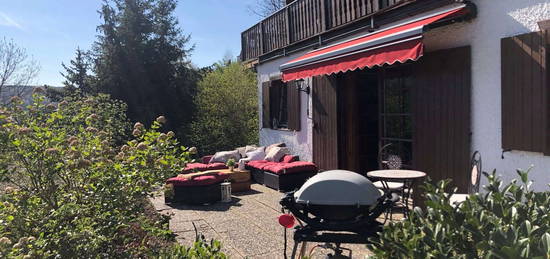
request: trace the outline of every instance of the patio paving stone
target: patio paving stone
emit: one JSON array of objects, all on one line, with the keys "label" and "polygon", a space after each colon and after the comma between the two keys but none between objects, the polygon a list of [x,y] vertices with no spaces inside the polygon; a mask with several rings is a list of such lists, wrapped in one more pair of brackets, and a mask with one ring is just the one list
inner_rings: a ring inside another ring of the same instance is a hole
[{"label": "patio paving stone", "polygon": [[[191,246],[195,240],[194,222],[198,231],[208,239],[216,239],[222,242],[223,251],[231,258],[284,258],[283,253],[284,236],[282,227],[277,223],[277,218],[281,213],[279,201],[283,194],[258,184],[253,184],[250,192],[234,194],[232,203],[217,203],[209,205],[199,206],[179,205],[169,206],[165,204],[162,195],[158,195],[152,198],[152,203],[159,212],[168,215],[172,215],[170,222],[170,228],[177,236],[177,241],[184,245]],[[343,247],[352,249],[354,258],[363,258],[370,253],[365,245],[342,244]],[[332,250],[316,248],[312,258],[322,258]],[[292,230],[288,230],[287,256],[290,256],[293,247]],[[316,244],[308,243],[307,252]]]}]

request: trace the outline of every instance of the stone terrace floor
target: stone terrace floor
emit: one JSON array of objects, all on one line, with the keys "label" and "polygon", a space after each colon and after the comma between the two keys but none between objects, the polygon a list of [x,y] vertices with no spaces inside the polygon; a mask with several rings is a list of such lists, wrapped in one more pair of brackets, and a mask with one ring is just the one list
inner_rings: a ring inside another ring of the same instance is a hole
[{"label": "stone terrace floor", "polygon": [[[195,239],[194,222],[199,232],[209,239],[216,239],[222,241],[223,251],[231,258],[284,258],[284,230],[277,222],[277,218],[281,213],[279,201],[283,194],[258,184],[253,184],[251,191],[233,194],[233,203],[220,203],[204,206],[177,205],[173,207],[165,205],[163,196],[156,196],[152,200],[155,207],[160,213],[171,215],[170,228],[177,236],[177,241],[184,245],[191,245]],[[342,247],[352,249],[354,258],[365,258],[369,253],[365,245],[349,244],[343,244]],[[331,250],[316,248],[312,258],[323,258]],[[288,239],[287,254],[289,258],[293,248],[292,230],[287,231]],[[306,255],[315,244],[308,243]]]}]

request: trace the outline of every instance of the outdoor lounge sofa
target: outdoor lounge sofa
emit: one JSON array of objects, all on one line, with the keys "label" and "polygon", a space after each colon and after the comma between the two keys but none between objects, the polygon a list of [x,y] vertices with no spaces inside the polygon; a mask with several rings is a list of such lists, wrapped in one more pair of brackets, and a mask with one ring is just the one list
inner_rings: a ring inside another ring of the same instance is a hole
[{"label": "outdoor lounge sofa", "polygon": [[276,143],[266,147],[258,147],[254,145],[250,145],[238,148],[232,151],[226,151],[218,152],[213,155],[208,155],[201,158],[200,162],[192,163],[187,164],[185,168],[182,171],[183,174],[198,172],[217,170],[228,169],[225,163],[223,163],[226,159],[231,157],[231,155],[216,161],[220,162],[211,162],[213,157],[224,152],[227,156],[227,153],[236,152],[232,157],[235,161],[239,161],[239,159],[243,159],[247,162],[250,161],[246,159],[249,154],[260,149],[267,153],[268,149],[279,147],[284,147],[287,145],[284,143]]},{"label": "outdoor lounge sofa", "polygon": [[298,156],[286,155],[278,162],[273,162],[265,160],[251,161],[245,166],[251,171],[253,180],[268,187],[281,191],[289,191],[301,187],[306,180],[318,173],[317,166],[313,163],[305,161],[297,161],[299,160]]},{"label": "outdoor lounge sofa", "polygon": [[217,202],[221,199],[221,188],[220,184],[225,181],[231,182],[231,189],[232,193],[244,192],[250,190],[251,180],[250,172],[246,171],[231,171],[228,169],[217,170],[193,173],[189,174],[182,174],[167,180],[166,184],[167,192],[165,192],[165,203],[177,203],[179,202],[191,204],[205,204]]},{"label": "outdoor lounge sofa", "polygon": [[212,155],[208,155],[201,158],[201,162],[194,163],[190,163],[183,169],[182,173],[187,173],[200,172],[214,170],[228,169],[228,167],[223,163],[219,163],[217,162],[213,163],[209,163],[212,157]]},{"label": "outdoor lounge sofa", "polygon": [[171,178],[166,181],[165,199],[165,203],[178,203],[195,204],[197,205],[214,203],[221,200],[221,189],[220,184],[229,178],[229,175],[218,173],[209,173],[211,174],[199,175],[192,177],[185,178],[183,177],[175,177]]}]

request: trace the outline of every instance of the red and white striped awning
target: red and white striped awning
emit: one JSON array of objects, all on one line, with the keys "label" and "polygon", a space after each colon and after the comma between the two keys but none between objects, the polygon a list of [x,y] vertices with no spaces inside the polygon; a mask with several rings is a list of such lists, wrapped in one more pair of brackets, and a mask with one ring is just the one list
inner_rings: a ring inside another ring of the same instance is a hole
[{"label": "red and white striped awning", "polygon": [[280,66],[282,73],[283,82],[321,75],[327,75],[340,72],[352,71],[358,69],[369,68],[386,64],[393,64],[397,62],[403,63],[409,60],[416,60],[423,55],[424,47],[422,40],[425,26],[439,21],[456,18],[468,14],[468,9],[465,4],[461,4],[425,15],[385,28],[381,30],[358,37],[336,44],[312,51],[300,57]]}]

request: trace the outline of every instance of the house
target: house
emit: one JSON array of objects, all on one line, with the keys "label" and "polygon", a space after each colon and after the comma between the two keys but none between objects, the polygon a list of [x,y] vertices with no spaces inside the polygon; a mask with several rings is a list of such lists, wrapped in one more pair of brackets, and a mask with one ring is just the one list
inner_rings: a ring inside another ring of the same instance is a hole
[{"label": "house", "polygon": [[51,86],[45,85],[41,86],[23,85],[19,86],[15,85],[6,85],[1,87],[0,94],[0,104],[7,104],[13,96],[17,96],[23,99],[24,104],[28,105],[33,103],[33,94],[36,88],[40,88],[46,92],[48,97],[47,102],[53,101],[49,97],[62,95],[66,89],[64,87],[56,86]]},{"label": "house", "polygon": [[242,60],[257,69],[260,110],[260,141],[262,145],[277,142],[285,142],[303,159],[317,163],[321,170],[343,168],[363,173],[376,168],[379,149],[389,143],[401,157],[406,167],[425,171],[434,180],[451,178],[460,191],[466,192],[469,180],[469,158],[475,150],[482,152],[484,171],[496,170],[505,180],[516,179],[515,169],[534,167],[531,172],[535,189],[544,190],[550,181],[550,94],[547,65],[550,22],[550,2],[546,0],[482,0],[462,1],[440,0],[297,0],[289,3],[286,7],[242,33]]}]

